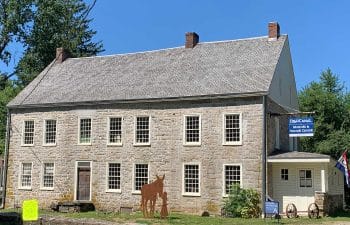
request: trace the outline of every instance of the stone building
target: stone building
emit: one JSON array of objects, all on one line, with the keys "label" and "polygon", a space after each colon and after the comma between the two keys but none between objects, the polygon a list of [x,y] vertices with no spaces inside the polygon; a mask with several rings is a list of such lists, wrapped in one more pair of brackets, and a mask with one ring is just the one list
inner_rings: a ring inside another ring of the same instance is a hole
[{"label": "stone building", "polygon": [[254,188],[263,193],[270,190],[270,181],[266,178],[267,156],[276,151],[291,151],[296,149],[296,140],[287,137],[287,116],[272,116],[272,113],[283,113],[298,107],[295,81],[287,35],[280,35],[279,25],[271,22],[268,27],[268,36],[236,40],[213,42],[199,42],[199,36],[194,32],[186,33],[185,46],[153,51],[107,56],[73,58],[62,48],[57,49],[56,59],[8,105],[10,123],[7,159],[6,207],[10,207],[30,198],[37,198],[42,208],[48,207],[52,202],[65,201],[91,201],[98,210],[118,210],[122,206],[132,206],[139,209],[141,185],[153,181],[155,176],[165,174],[165,189],[168,193],[170,210],[197,212],[204,210],[218,213],[231,184],[236,183],[245,188]]}]

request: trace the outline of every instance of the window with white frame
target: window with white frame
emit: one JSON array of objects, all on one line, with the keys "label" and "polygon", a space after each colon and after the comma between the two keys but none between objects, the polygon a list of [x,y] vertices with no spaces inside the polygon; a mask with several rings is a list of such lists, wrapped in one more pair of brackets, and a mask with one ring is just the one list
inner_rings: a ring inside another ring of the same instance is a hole
[{"label": "window with white frame", "polygon": [[83,144],[87,144],[91,143],[91,119],[89,118],[83,118],[85,119],[80,119],[80,130],[79,135],[80,133],[79,139],[79,143]]},{"label": "window with white frame", "polygon": [[22,163],[21,168],[20,184],[21,188],[31,188],[32,178],[32,163]]},{"label": "window with white frame", "polygon": [[289,173],[288,169],[284,169],[286,168],[282,169],[281,170],[281,180],[287,181],[289,178]]},{"label": "window with white frame", "polygon": [[201,125],[200,116],[198,115],[192,115],[188,116],[185,116],[185,128],[184,126],[185,132],[185,143],[188,144],[200,144],[201,138],[200,139],[201,133]]},{"label": "window with white frame", "polygon": [[49,145],[52,144],[52,145],[56,144],[56,120],[45,120],[45,128],[44,143]]},{"label": "window with white frame", "polygon": [[200,193],[200,176],[199,165],[197,164],[184,164],[184,171],[183,178],[184,176],[183,185],[183,191],[185,195],[199,195]]},{"label": "window with white frame", "polygon": [[148,144],[150,141],[150,118],[147,116],[142,116],[140,117],[136,117],[135,132],[135,143],[138,144]]},{"label": "window with white frame", "polygon": [[109,118],[109,138],[108,140],[110,144],[121,144],[122,142],[121,137],[122,139],[122,130],[121,125],[122,127],[122,118],[120,117],[113,117]]},{"label": "window with white frame", "polygon": [[240,186],[241,184],[241,166],[239,165],[224,165],[224,195],[228,195],[233,185],[236,185]]},{"label": "window with white frame", "polygon": [[24,121],[24,125],[23,138],[23,144],[26,145],[33,145],[34,143],[34,121],[32,120],[27,120],[29,121]]},{"label": "window with white frame", "polygon": [[54,186],[54,163],[44,163],[43,166],[43,178],[42,185],[43,183],[43,188],[53,188]]},{"label": "window with white frame", "polygon": [[145,184],[148,184],[149,180],[149,168],[148,164],[135,164],[134,171],[134,191],[140,191],[142,186]]},{"label": "window with white frame", "polygon": [[120,190],[121,188],[121,164],[119,163],[109,163],[108,166],[108,190]]},{"label": "window with white frame", "polygon": [[305,170],[303,169],[299,171],[300,187],[312,187],[312,171],[310,170],[305,169]]},{"label": "window with white frame", "polygon": [[241,142],[241,134],[242,136],[241,129],[241,115],[239,114],[225,114],[224,117],[224,144],[240,144]]}]

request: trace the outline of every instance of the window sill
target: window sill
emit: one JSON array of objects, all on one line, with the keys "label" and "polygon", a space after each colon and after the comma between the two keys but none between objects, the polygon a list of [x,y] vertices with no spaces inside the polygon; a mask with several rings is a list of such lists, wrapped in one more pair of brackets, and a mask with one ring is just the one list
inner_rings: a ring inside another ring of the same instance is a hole
[{"label": "window sill", "polygon": [[56,143],[54,144],[44,144],[41,146],[48,147],[56,147],[57,146]]},{"label": "window sill", "polygon": [[18,190],[23,190],[32,191],[32,188],[30,187],[19,187]]},{"label": "window sill", "polygon": [[149,143],[134,143],[133,145],[138,147],[141,146],[141,147],[144,146],[148,146],[148,147],[152,145]]},{"label": "window sill", "polygon": [[242,146],[243,145],[242,142],[225,142],[221,145],[226,146]]},{"label": "window sill", "polygon": [[79,146],[91,146],[93,144],[91,143],[78,143]]},{"label": "window sill", "polygon": [[34,144],[21,144],[22,147],[30,147],[34,146]]},{"label": "window sill", "polygon": [[42,191],[54,191],[54,188],[47,188],[43,187],[39,189]]},{"label": "window sill", "polygon": [[141,191],[132,191],[132,194],[135,195],[141,195]]},{"label": "window sill", "polygon": [[182,196],[187,197],[199,197],[202,195],[199,193],[182,193]]},{"label": "window sill", "polygon": [[123,144],[121,143],[107,143],[108,148],[109,147],[118,146],[123,146]]},{"label": "window sill", "polygon": [[197,143],[185,143],[182,145],[190,147],[193,146],[201,146],[201,143],[199,142]]},{"label": "window sill", "polygon": [[112,190],[114,189],[110,189],[106,190],[106,193],[119,193],[120,195],[121,191],[120,189]]}]

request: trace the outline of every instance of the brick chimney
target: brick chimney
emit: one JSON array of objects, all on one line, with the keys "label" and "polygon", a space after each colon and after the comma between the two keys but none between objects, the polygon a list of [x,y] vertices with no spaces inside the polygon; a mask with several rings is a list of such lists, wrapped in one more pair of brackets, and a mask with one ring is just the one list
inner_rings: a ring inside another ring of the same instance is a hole
[{"label": "brick chimney", "polygon": [[66,59],[70,57],[70,54],[67,49],[65,49],[62,47],[58,48],[56,50],[56,61],[57,63],[61,63],[66,60]]},{"label": "brick chimney", "polygon": [[277,40],[280,36],[280,27],[278,23],[276,22],[270,22],[268,25],[268,39],[269,41],[273,41]]},{"label": "brick chimney", "polygon": [[185,48],[194,48],[199,41],[199,37],[197,33],[193,32],[188,32],[184,35],[186,36]]}]

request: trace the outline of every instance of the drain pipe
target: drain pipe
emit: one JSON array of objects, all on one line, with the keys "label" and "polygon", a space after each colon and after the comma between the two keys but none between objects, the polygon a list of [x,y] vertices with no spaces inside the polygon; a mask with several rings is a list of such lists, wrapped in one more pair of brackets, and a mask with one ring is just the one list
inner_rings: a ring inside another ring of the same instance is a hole
[{"label": "drain pipe", "polygon": [[11,110],[7,109],[7,116],[6,131],[5,148],[4,157],[4,161],[2,179],[2,183],[1,185],[3,189],[2,188],[1,204],[0,208],[3,209],[5,206],[6,189],[7,183],[7,178],[8,160],[9,151],[10,137],[10,132],[11,116],[10,111]]},{"label": "drain pipe", "polygon": [[266,150],[267,150],[266,147],[266,96],[264,95],[262,100],[263,110],[262,137],[262,180],[262,193],[261,197],[262,205],[262,216],[264,219],[265,215],[265,210],[266,192]]}]

